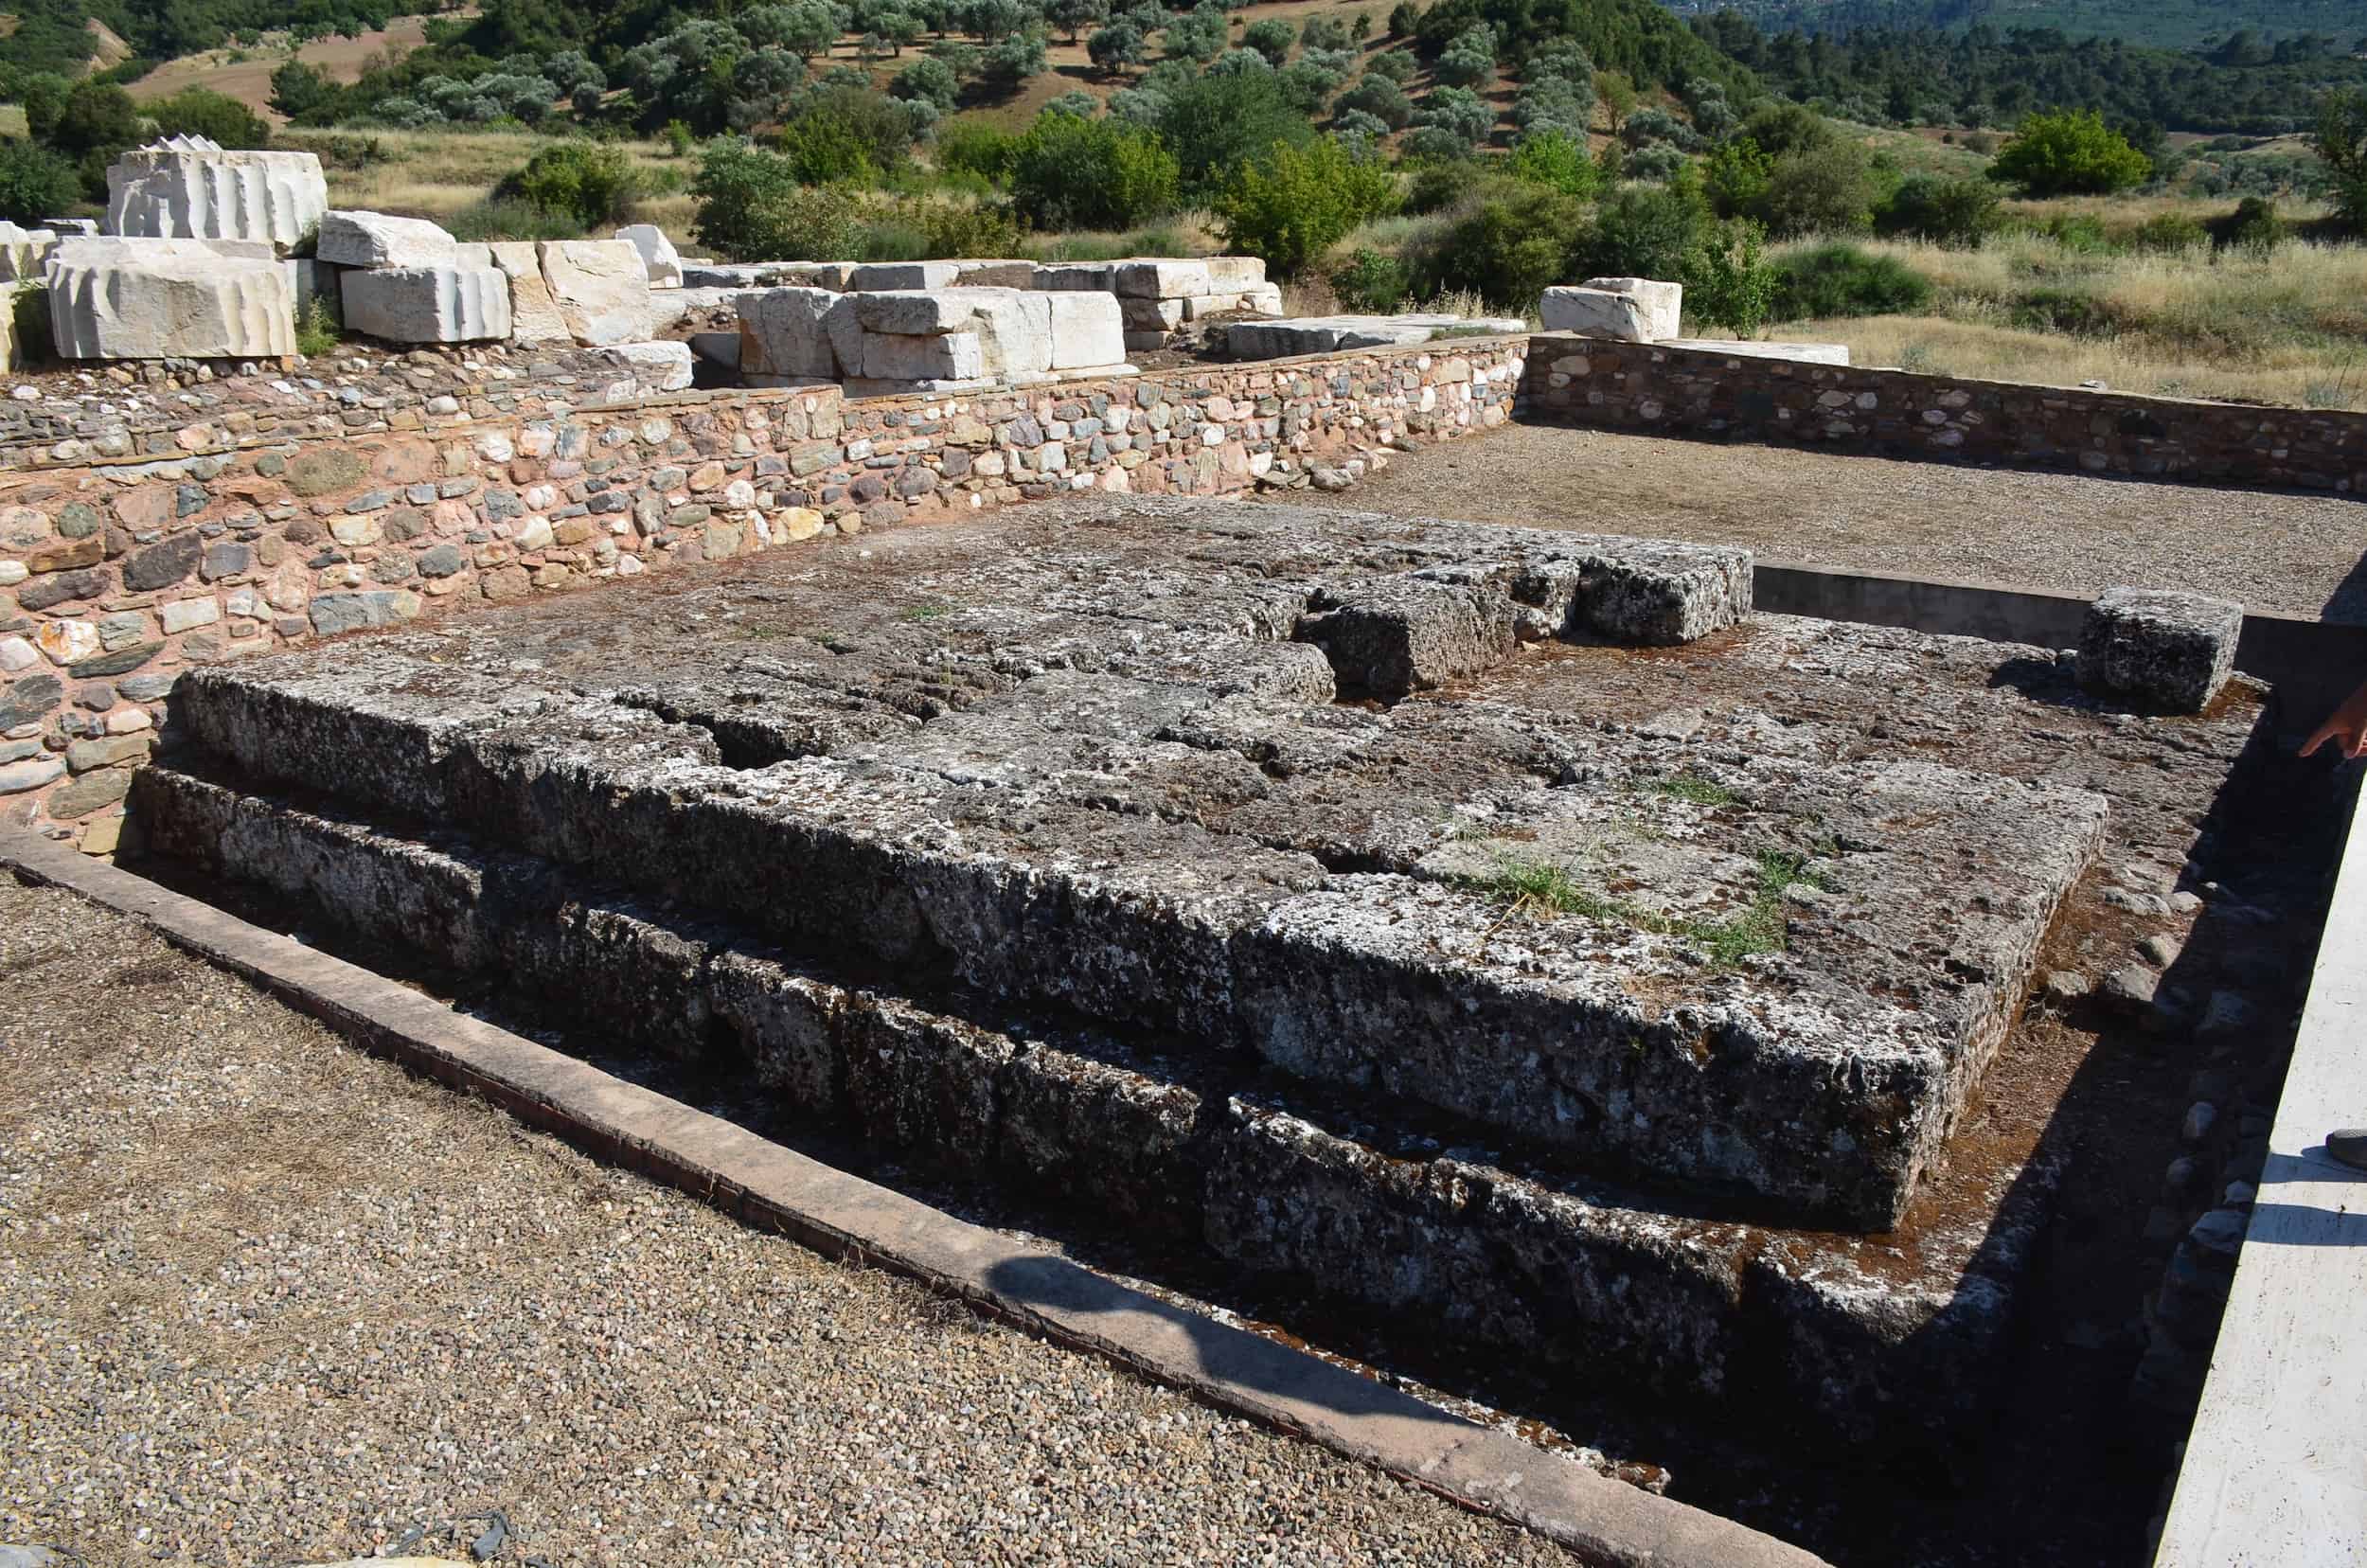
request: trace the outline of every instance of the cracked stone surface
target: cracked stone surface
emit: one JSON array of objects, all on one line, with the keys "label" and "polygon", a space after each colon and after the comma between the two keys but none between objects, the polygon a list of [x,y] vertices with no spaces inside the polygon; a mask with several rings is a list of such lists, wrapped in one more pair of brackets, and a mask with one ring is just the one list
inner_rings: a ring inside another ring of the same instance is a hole
[{"label": "cracked stone surface", "polygon": [[[1774,1215],[1879,1229],[1900,1218],[2020,1002],[2040,935],[2097,846],[2107,811],[2092,793],[1968,772],[1925,757],[1807,759],[1772,749],[1717,763],[1645,727],[1605,726],[1595,682],[1655,654],[1600,645],[1610,630],[1654,642],[1743,633],[1748,560],[1735,551],[1281,508],[1133,501],[1077,504],[718,583],[653,618],[524,611],[210,673],[185,684],[181,713],[206,748],[253,775],[403,812],[703,906],[792,946],[826,943],[922,992],[940,983],[1259,1060],[1321,1086],[1447,1113],[1563,1168],[1737,1203]],[[1420,622],[1441,595],[1489,636],[1466,641],[1429,696],[1385,708],[1333,700],[1376,686],[1363,653],[1312,641],[1346,603]]]},{"label": "cracked stone surface", "polygon": [[[1182,1238],[1250,1275],[1311,1281],[1358,1309],[1712,1402],[1750,1390],[1832,1422],[1946,1420],[1981,1401],[2063,1163],[2041,1134],[2075,1064],[2014,1023],[2035,973],[2124,949],[2174,909],[2160,898],[2254,736],[2255,687],[2194,719],[2119,712],[2049,650],[1785,617],[1750,617],[1745,555],[1516,529],[1208,502],[1080,500],[356,639],[185,679],[176,715],[201,746],[142,775],[139,812],[162,848],[528,994],[551,1017],[668,1055],[720,1059],[817,1124]],[[1435,680],[1379,699],[1370,643],[1333,634],[1347,604]]]}]

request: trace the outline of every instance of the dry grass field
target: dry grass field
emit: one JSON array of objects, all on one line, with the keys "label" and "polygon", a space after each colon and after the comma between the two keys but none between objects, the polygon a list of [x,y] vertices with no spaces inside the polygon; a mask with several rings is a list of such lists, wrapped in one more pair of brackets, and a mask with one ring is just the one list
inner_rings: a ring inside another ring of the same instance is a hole
[{"label": "dry grass field", "polygon": [[[1968,251],[1910,241],[1862,241],[1862,249],[1895,258],[1933,281],[1932,297],[1924,313],[1789,323],[1770,335],[1785,340],[1847,342],[1857,362],[1962,376],[2062,384],[2096,380],[2137,392],[2320,407],[2367,407],[2367,247],[2293,242],[2270,252],[2214,252],[2207,246],[2150,255],[2084,253],[2041,237],[2017,234]],[[2120,223],[2197,205],[2142,199],[2111,205],[2110,217]],[[2073,330],[2050,330],[2034,310],[2078,321]],[[2096,203],[2033,204],[2073,211],[2095,210]]]},{"label": "dry grass field", "polygon": [[[171,61],[128,86],[134,98],[145,101],[168,97],[190,87],[203,87],[237,98],[279,123],[281,117],[270,112],[270,76],[291,54],[285,38],[270,38],[251,48],[226,47]],[[424,44],[426,17],[399,17],[384,30],[314,41],[294,50],[294,57],[340,81],[357,80],[370,58],[383,54],[398,55]]]}]

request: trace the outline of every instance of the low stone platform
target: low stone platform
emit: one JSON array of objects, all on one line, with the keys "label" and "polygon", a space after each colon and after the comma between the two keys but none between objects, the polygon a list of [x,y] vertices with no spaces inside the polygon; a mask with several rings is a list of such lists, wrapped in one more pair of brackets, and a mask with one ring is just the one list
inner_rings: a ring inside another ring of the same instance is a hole
[{"label": "low stone platform", "polygon": [[[338,921],[528,989],[539,1007],[661,1048],[739,1061],[795,1107],[889,1147],[1084,1196],[1255,1272],[1309,1281],[1361,1307],[1702,1398],[1757,1390],[1835,1420],[1942,1418],[1977,1398],[2055,1178],[2037,1136],[2069,1073],[2014,1063],[2007,1105],[1975,1112],[2056,917],[2104,839],[2175,858],[2251,734],[2251,707],[2171,722],[2101,713],[2045,651],[1749,615],[1749,561],[1738,552],[1355,514],[1111,498],[831,543],[818,551],[192,673],[174,704],[197,749],[142,776],[137,811],[157,846],[316,904]],[[1919,744],[1938,732],[1981,735],[1981,748]]]}]

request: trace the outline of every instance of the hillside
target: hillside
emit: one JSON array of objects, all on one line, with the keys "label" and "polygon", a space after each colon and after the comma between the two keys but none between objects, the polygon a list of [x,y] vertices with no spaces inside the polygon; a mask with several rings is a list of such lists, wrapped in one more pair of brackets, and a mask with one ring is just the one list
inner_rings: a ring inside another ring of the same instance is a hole
[{"label": "hillside", "polygon": [[2314,34],[2331,37],[2348,48],[2367,50],[2367,6],[2353,0],[1678,0],[1670,8],[1686,16],[1732,9],[1768,29],[1843,32],[1869,27],[1964,29],[1983,23],[2001,29],[2053,28],[2075,38],[2113,39],[2165,48],[2189,49],[2215,44],[2234,33],[2248,32],[2266,44]]}]

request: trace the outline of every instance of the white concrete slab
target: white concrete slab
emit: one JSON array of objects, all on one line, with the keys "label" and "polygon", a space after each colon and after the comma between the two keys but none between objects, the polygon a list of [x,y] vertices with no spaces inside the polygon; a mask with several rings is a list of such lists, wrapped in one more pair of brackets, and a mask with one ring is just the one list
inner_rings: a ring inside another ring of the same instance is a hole
[{"label": "white concrete slab", "polygon": [[2323,1145],[2328,1130],[2367,1124],[2367,825],[2355,814],[2231,1293],[2155,1561],[2157,1568],[2354,1568],[2367,1561],[2367,1174],[2332,1162]]}]

